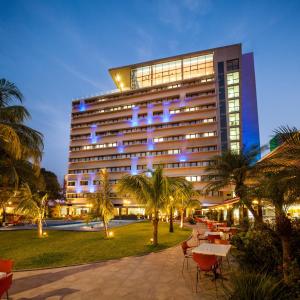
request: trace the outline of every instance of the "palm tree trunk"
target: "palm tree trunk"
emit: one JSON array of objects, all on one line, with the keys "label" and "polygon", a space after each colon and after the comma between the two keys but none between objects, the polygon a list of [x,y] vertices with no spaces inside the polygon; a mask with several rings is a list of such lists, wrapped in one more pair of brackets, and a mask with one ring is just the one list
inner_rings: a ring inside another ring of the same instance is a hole
[{"label": "palm tree trunk", "polygon": [[181,213],[180,220],[180,228],[183,228],[184,218],[184,212],[182,209],[181,211],[180,215]]},{"label": "palm tree trunk", "polygon": [[2,206],[2,225],[4,226],[6,222],[6,208],[4,204]]},{"label": "palm tree trunk", "polygon": [[170,210],[170,214],[169,219],[170,217],[169,224],[169,232],[173,233],[174,232],[173,219],[173,208],[171,205]]},{"label": "palm tree trunk", "polygon": [[43,228],[42,219],[38,219],[37,224],[38,236],[40,239],[43,235]]},{"label": "palm tree trunk", "polygon": [[262,223],[263,221],[263,214],[262,205],[261,201],[259,201],[258,206],[258,214],[259,222]]},{"label": "palm tree trunk", "polygon": [[155,211],[154,217],[152,223],[153,221],[153,245],[156,246],[158,245],[158,221],[159,223],[158,215],[158,211]]},{"label": "palm tree trunk", "polygon": [[283,266],[282,264],[284,282],[287,283],[289,282],[289,269],[291,264],[290,249],[290,238],[287,236],[281,236],[282,252],[283,250],[282,256],[283,262]]},{"label": "palm tree trunk", "polygon": [[105,236],[108,238],[109,237],[108,232],[107,222],[103,219],[103,223],[105,232]]}]

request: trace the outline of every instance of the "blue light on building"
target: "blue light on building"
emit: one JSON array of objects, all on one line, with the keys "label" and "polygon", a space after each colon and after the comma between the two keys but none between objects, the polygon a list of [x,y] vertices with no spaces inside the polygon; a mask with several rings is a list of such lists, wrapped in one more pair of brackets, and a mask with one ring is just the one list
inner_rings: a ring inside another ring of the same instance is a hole
[{"label": "blue light on building", "polygon": [[138,114],[139,108],[140,107],[136,106],[132,108],[132,118],[131,123],[132,127],[134,127],[138,126]]},{"label": "blue light on building", "polygon": [[150,151],[154,150],[154,147],[155,145],[152,138],[148,138],[147,141],[147,149]]},{"label": "blue light on building", "polygon": [[95,124],[91,125],[91,131],[90,140],[92,144],[94,144],[98,142],[98,138],[96,134],[96,130],[97,126],[98,125]]},{"label": "blue light on building", "polygon": [[138,157],[132,157],[131,160],[131,175],[136,175],[138,174],[137,169],[137,167]]},{"label": "blue light on building", "polygon": [[169,122],[170,120],[169,105],[171,103],[167,102],[163,102],[163,112],[162,121],[165,122]]},{"label": "blue light on building", "polygon": [[153,104],[151,103],[147,105],[147,124],[152,124],[153,122]]},{"label": "blue light on building", "polygon": [[80,100],[79,109],[80,112],[82,112],[86,110],[86,105],[84,101],[85,100]]},{"label": "blue light on building", "polygon": [[124,153],[125,148],[122,141],[118,141],[117,145],[117,149],[118,153]]}]

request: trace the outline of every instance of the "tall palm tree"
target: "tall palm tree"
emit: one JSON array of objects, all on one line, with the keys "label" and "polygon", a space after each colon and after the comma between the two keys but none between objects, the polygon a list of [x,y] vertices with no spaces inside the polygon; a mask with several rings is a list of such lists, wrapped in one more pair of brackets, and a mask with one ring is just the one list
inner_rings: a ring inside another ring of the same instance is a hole
[{"label": "tall palm tree", "polygon": [[254,208],[251,201],[247,195],[247,185],[246,183],[250,176],[251,172],[255,170],[255,163],[257,156],[260,152],[260,149],[257,147],[253,147],[248,150],[242,150],[240,153],[229,151],[224,152],[220,155],[214,156],[212,159],[213,163],[208,166],[206,170],[214,179],[206,187],[206,191],[217,191],[223,188],[229,187],[233,187],[235,194],[239,197],[241,205],[245,205],[252,214],[254,218],[257,223],[262,223],[262,220],[259,215]]},{"label": "tall palm tree", "polygon": [[[18,187],[21,166],[27,163],[25,161],[32,161],[36,171],[38,171],[38,166],[42,156],[43,146],[42,134],[24,124],[31,116],[24,106],[20,105],[15,105],[15,102],[23,102],[23,96],[19,89],[12,83],[5,79],[0,79],[0,192],[3,196],[1,202],[5,204],[7,199],[7,196],[4,200],[4,195],[13,193]],[[3,206],[3,218],[5,223],[5,206]]]},{"label": "tall palm tree", "polygon": [[20,189],[19,200],[17,211],[26,216],[30,219],[37,224],[38,237],[42,237],[43,235],[43,223],[45,219],[45,215],[47,207],[47,194],[33,193],[32,193],[30,188],[28,184],[24,184],[22,188]]},{"label": "tall palm tree", "polygon": [[98,175],[99,177],[99,190],[95,193],[91,195],[90,200],[90,201],[92,205],[92,215],[97,218],[100,218],[102,221],[104,226],[105,232],[106,237],[109,237],[108,228],[108,226],[109,220],[113,218],[114,214],[114,206],[111,200],[111,185],[109,181],[109,174],[107,170],[105,169],[101,169]]},{"label": "tall palm tree", "polygon": [[137,175],[126,175],[121,178],[117,185],[117,190],[119,194],[124,195],[128,195],[140,203],[145,205],[147,211],[151,212],[152,216],[153,230],[153,244],[154,246],[158,245],[158,231],[159,215],[159,211],[164,209],[168,200],[171,195],[171,191],[175,191],[176,187],[180,186],[179,180],[171,180],[166,176],[163,175],[163,167],[159,166],[153,171],[149,171],[145,173]]}]

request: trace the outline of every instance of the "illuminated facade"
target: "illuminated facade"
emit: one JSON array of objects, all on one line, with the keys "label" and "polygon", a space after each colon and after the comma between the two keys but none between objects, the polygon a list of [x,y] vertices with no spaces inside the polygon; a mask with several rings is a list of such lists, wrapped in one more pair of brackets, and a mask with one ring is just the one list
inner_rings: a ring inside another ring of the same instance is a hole
[{"label": "illuminated facade", "polygon": [[[97,172],[102,168],[108,168],[113,186],[126,173],[137,174],[153,168],[160,164],[164,166],[166,176],[182,176],[193,182],[196,189],[201,190],[211,179],[205,173],[205,167],[210,164],[212,156],[228,149],[238,152],[242,145],[250,146],[250,141],[259,144],[253,54],[242,54],[241,44],[228,46],[111,69],[109,71],[119,91],[99,96],[72,101],[71,135],[67,187],[67,196],[72,213],[78,213],[88,207],[87,202],[88,194],[96,191],[98,183]],[[142,210],[128,199],[121,199],[113,194],[116,213],[138,213]],[[201,202],[207,205],[219,203],[233,195],[221,190],[220,192],[202,197]],[[248,74],[243,71],[246,64]],[[249,124],[243,121],[250,119]]]}]

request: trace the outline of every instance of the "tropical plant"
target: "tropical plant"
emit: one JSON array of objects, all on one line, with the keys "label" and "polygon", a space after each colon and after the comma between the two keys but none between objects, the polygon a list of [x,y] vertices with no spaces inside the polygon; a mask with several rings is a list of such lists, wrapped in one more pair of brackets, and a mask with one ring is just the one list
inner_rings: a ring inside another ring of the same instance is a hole
[{"label": "tropical plant", "polygon": [[288,208],[300,198],[300,170],[296,167],[290,166],[275,172],[263,174],[259,179],[255,188],[256,190],[256,196],[261,199],[272,204],[275,209],[275,219],[276,227],[275,229],[281,240],[282,248],[282,268],[285,282],[288,282],[289,278],[289,267],[292,261],[290,249],[291,236],[292,232],[292,225],[290,220],[287,215]]},{"label": "tropical plant", "polygon": [[111,185],[109,181],[109,172],[105,169],[101,169],[98,175],[99,177],[99,189],[95,193],[91,194],[90,198],[91,206],[91,212],[94,217],[102,220],[104,227],[106,237],[109,237],[108,226],[109,220],[113,218],[114,214],[114,206],[111,200]]},{"label": "tropical plant", "polygon": [[184,213],[185,213],[187,209],[195,208],[200,206],[200,203],[198,199],[197,201],[197,196],[198,198],[199,194],[196,190],[195,192],[192,182],[190,182],[186,181],[185,188],[183,191],[179,189],[178,192],[177,191],[175,195],[176,201],[176,207],[180,214],[180,228],[183,228],[184,218]]},{"label": "tropical plant", "polygon": [[[25,123],[31,116],[24,106],[20,105],[15,105],[15,102],[23,102],[23,96],[19,89],[12,83],[4,79],[0,79],[0,187],[3,221],[5,222],[6,215],[5,210],[6,203],[8,203],[9,195],[13,195],[18,188],[20,177],[26,178],[25,174],[31,177],[33,173],[38,171],[38,166],[42,155],[43,145],[42,134],[35,130],[25,125]],[[28,171],[33,165],[35,170]],[[33,161],[32,165],[29,161]]]},{"label": "tropical plant", "polygon": [[[177,209],[184,209],[183,205],[191,204],[193,200],[190,198],[193,197],[195,193],[194,194],[193,184],[185,179],[186,178],[176,177],[170,177],[168,178],[169,184],[169,197],[166,198],[166,210],[169,214],[169,232],[174,232],[174,227],[173,223],[174,215],[174,210]],[[183,211],[181,214],[183,215]]]},{"label": "tropical plant", "polygon": [[213,157],[212,159],[213,163],[210,164],[206,169],[206,170],[213,179],[206,187],[206,191],[218,191],[223,188],[229,188],[233,189],[237,197],[239,197],[240,204],[245,205],[252,214],[255,220],[258,224],[262,224],[262,219],[255,209],[252,203],[252,200],[247,197],[248,193],[247,181],[250,176],[252,171],[255,170],[255,163],[260,150],[258,147],[253,147],[247,150],[243,149],[239,153],[231,151],[226,151],[219,155]]},{"label": "tropical plant", "polygon": [[20,105],[13,105],[15,101],[23,103],[23,96],[19,89],[12,83],[5,79],[0,79],[0,152],[2,160],[8,156],[17,159],[32,159],[34,163],[38,165],[42,155],[43,145],[42,134],[24,124],[26,120],[30,119],[30,114],[24,106]]},{"label": "tropical plant", "polygon": [[38,237],[43,237],[43,223],[45,219],[45,215],[47,208],[47,194],[43,193],[32,193],[30,188],[28,184],[24,184],[21,188],[19,194],[19,202],[18,207],[16,211],[24,215],[31,220],[37,224]]},{"label": "tropical plant", "polygon": [[145,173],[137,175],[126,175],[122,177],[119,181],[117,185],[117,192],[121,195],[127,195],[134,199],[138,202],[145,205],[145,209],[150,212],[152,216],[153,230],[153,244],[154,246],[158,245],[158,231],[159,215],[159,211],[164,209],[171,196],[174,191],[182,186],[183,180],[178,178],[173,178],[171,179],[163,174],[163,169],[160,165],[153,171],[149,171]]},{"label": "tropical plant", "polygon": [[296,299],[295,298],[288,288],[280,281],[273,277],[264,273],[241,271],[232,274],[230,279],[231,285],[229,289],[227,288],[228,299],[233,300],[241,300],[239,299],[248,300],[258,299],[271,300],[275,299],[277,300],[292,299]]},{"label": "tropical plant", "polygon": [[285,282],[289,281],[291,269],[290,268],[292,261],[291,245],[292,225],[287,213],[290,206],[300,199],[300,167],[299,163],[300,157],[300,132],[295,128],[285,127],[281,127],[275,131],[275,136],[279,141],[281,145],[278,150],[270,154],[268,157],[258,164],[260,169],[262,171],[252,187],[252,194],[259,199],[270,203],[275,209],[275,221],[276,225],[275,230],[281,240],[282,248],[282,269]]}]

